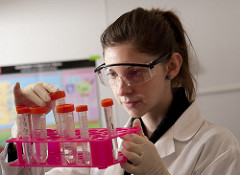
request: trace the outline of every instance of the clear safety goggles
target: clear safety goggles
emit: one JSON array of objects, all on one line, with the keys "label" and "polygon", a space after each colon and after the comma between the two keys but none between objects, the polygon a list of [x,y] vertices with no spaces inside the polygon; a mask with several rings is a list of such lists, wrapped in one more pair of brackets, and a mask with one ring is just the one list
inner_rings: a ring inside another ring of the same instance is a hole
[{"label": "clear safety goggles", "polygon": [[[169,57],[170,53],[168,53],[163,56],[155,60],[148,64],[127,63],[121,63],[105,65],[105,63],[104,63],[97,67],[94,71],[98,76],[100,80],[100,81],[103,85],[111,87],[112,86],[116,86],[117,82],[121,79],[129,86],[136,85],[145,82],[149,80],[153,77],[154,73],[153,69],[155,65],[163,61],[167,58]],[[123,70],[124,66],[124,70],[122,75],[118,75],[117,70]]]}]

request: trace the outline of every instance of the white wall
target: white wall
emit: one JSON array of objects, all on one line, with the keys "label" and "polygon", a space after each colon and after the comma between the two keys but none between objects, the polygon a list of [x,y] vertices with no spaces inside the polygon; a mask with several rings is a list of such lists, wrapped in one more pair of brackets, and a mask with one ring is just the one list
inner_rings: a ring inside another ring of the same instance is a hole
[{"label": "white wall", "polygon": [[[42,62],[77,59],[89,57],[90,55],[102,53],[99,38],[105,27],[115,20],[121,14],[138,6],[149,8],[156,7],[174,10],[180,17],[188,33],[195,48],[198,58],[194,60],[194,66],[199,89],[197,99],[204,112],[207,119],[225,126],[228,128],[240,139],[240,127],[238,126],[240,122],[240,52],[239,45],[240,37],[239,33],[240,29],[240,13],[239,9],[240,5],[240,1],[236,0],[231,0],[227,1],[223,0],[202,1],[182,0],[112,0],[92,0],[92,1],[80,0],[0,0],[0,66],[12,65],[26,63]],[[127,114],[121,107],[115,106],[117,125],[122,126],[128,118]],[[99,85],[100,98],[113,97],[109,89]]]},{"label": "white wall", "polygon": [[105,28],[106,24],[106,18],[104,2],[103,0],[88,1],[84,0],[5,0],[0,0],[0,52],[1,66],[8,65],[34,62],[46,62],[60,60],[86,58],[93,54],[101,54],[101,46],[99,43],[99,37]]}]

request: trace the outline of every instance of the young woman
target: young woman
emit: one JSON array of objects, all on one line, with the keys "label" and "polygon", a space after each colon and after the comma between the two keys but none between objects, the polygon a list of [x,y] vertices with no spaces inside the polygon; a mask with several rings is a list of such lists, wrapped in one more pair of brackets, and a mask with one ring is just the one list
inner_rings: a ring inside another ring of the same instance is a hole
[{"label": "young woman", "polygon": [[[126,126],[138,126],[142,127],[142,131],[137,134],[130,134],[123,137],[121,152],[127,157],[128,161],[120,164],[112,166],[104,170],[76,168],[59,168],[53,169],[45,174],[112,174],[161,175],[174,174],[178,175],[195,174],[238,174],[240,171],[240,148],[237,139],[225,128],[210,122],[205,119],[195,100],[195,82],[189,68],[189,61],[188,46],[185,39],[186,34],[177,16],[172,11],[163,11],[158,9],[146,10],[138,8],[122,15],[103,32],[101,39],[105,63],[96,68],[95,71],[99,76],[101,83],[110,86],[116,99],[125,109],[131,117]],[[47,105],[50,99],[47,93],[57,91],[57,88],[46,83],[40,82],[20,89],[20,85],[17,83],[14,88],[15,101],[16,105],[24,104],[33,105]],[[5,160],[3,168],[10,171]],[[35,170],[35,172],[41,174],[40,170]],[[6,170],[4,174],[9,174]]]}]

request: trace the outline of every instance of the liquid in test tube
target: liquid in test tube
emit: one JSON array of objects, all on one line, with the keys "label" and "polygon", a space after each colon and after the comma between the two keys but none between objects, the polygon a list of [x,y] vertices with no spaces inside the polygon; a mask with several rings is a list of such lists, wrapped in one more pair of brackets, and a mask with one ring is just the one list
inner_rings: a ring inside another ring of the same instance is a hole
[{"label": "liquid in test tube", "polygon": [[23,151],[28,163],[31,164],[32,162],[32,144],[29,142],[24,143],[24,141],[30,141],[31,139],[31,131],[30,114],[30,109],[27,107],[23,107],[17,106],[16,108],[18,120],[20,127],[20,134],[22,138],[23,144]]},{"label": "liquid in test tube", "polygon": [[[87,105],[78,105],[80,106],[76,106],[76,111],[78,114],[79,124],[81,139],[87,139],[89,138],[88,123],[87,115],[88,107]],[[82,149],[84,162],[82,163],[91,164],[91,157],[90,146],[89,142],[82,142]]]},{"label": "liquid in test tube", "polygon": [[[41,140],[45,141],[47,139],[46,120],[47,107],[42,107],[38,106],[36,107],[30,107],[31,118],[32,134],[32,139],[35,141],[41,141]],[[48,158],[48,143],[44,142],[40,143],[38,142],[34,142],[33,145],[33,154],[34,160],[38,163],[45,163],[47,158]]]},{"label": "liquid in test tube", "polygon": [[[57,118],[59,125],[58,131],[61,138],[66,139],[75,139],[75,129],[73,112],[74,110],[74,105],[72,104],[62,104],[64,105],[60,105],[56,106]],[[67,164],[72,164],[76,162],[77,152],[77,144],[74,142],[61,142],[61,146],[62,162],[64,164],[69,163]]]},{"label": "liquid in test tube", "polygon": [[[102,108],[103,106],[104,108],[105,117],[107,128],[112,136],[114,133],[115,126],[114,123],[114,119],[112,107],[113,105],[113,100],[111,98],[107,98],[102,100],[101,101]],[[112,146],[113,156],[115,160],[118,160],[118,145],[116,137],[115,139],[112,139]]]}]

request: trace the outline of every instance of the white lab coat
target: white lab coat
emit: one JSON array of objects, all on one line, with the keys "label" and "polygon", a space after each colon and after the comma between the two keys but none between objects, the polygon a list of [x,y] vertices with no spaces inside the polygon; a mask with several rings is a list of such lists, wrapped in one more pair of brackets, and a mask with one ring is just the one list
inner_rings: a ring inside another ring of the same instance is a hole
[{"label": "white lab coat", "polygon": [[[240,174],[240,147],[238,141],[228,129],[205,120],[195,101],[182,115],[176,122],[155,144],[160,156],[168,168],[171,175],[189,175],[191,174],[196,175],[235,175]],[[55,168],[46,173],[46,175],[75,175],[123,175],[123,169],[118,165],[111,166],[106,169],[100,170],[96,168]],[[4,160],[6,156],[3,150],[1,157],[2,168],[6,171],[4,175],[17,175],[16,171],[13,167],[8,167]],[[34,174],[44,174],[40,169],[36,169]],[[129,127],[129,121],[127,125]]]}]

